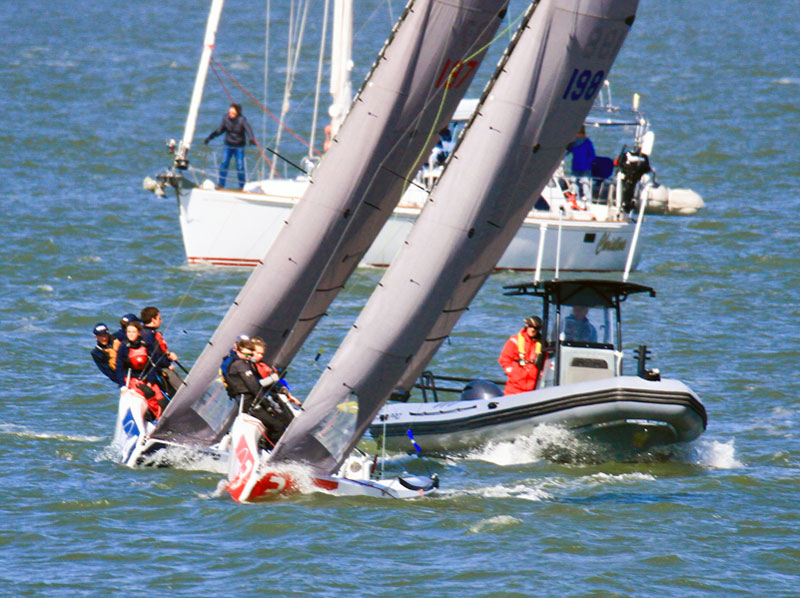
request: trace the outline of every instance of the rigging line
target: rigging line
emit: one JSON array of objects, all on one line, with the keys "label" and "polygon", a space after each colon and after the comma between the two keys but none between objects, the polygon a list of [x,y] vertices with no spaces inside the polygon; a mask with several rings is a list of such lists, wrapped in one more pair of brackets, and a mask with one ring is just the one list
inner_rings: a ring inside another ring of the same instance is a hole
[{"label": "rigging line", "polygon": [[[448,75],[444,83],[444,88],[437,113],[433,123],[438,122],[444,104],[453,79],[457,75],[467,62],[488,48],[514,27],[517,22],[521,20],[528,11],[526,9],[513,20],[501,31],[496,34],[493,39],[488,42],[460,61],[457,61],[453,68]],[[432,126],[422,147],[426,147],[430,141],[435,131]],[[415,172],[409,172],[403,179],[407,181],[415,175]],[[416,162],[419,162],[423,158],[421,150],[417,157]],[[408,189],[407,183],[403,189],[403,194]],[[456,148],[452,148],[451,155],[455,152]]]},{"label": "rigging line", "polygon": [[229,101],[229,102],[233,103],[234,99],[232,95],[229,91],[227,87],[217,71],[216,65],[217,65],[216,61],[212,59],[210,62],[211,69],[221,86]]},{"label": "rigging line", "polygon": [[315,139],[318,114],[320,93],[324,58],[324,50],[326,42],[327,30],[329,11],[329,0],[325,0],[323,23],[322,27],[320,48],[317,73],[314,106],[312,116],[312,124],[310,137],[309,154],[308,158],[313,158],[313,153],[311,149],[313,147]]},{"label": "rigging line", "polygon": [[[300,142],[307,147],[310,147],[309,143],[300,136],[290,127],[273,114],[269,109],[260,102],[245,88],[218,62],[212,58],[212,62],[224,73],[225,73],[232,82],[260,109],[272,118],[278,124],[279,128],[284,129],[293,136]],[[316,154],[321,155],[323,154],[316,149],[312,149]]]},{"label": "rigging line", "polygon": [[[281,107],[281,119],[282,121],[289,110],[291,95],[297,71],[297,65],[299,61],[303,37],[310,3],[305,1],[302,8],[303,13],[298,26],[293,25],[294,19],[294,10],[295,2],[291,3],[289,31],[290,29],[290,34],[287,40],[287,68],[283,99]],[[276,151],[279,149],[282,133],[283,132],[279,129],[275,142],[275,147]],[[293,39],[295,44],[294,53],[292,50]],[[271,174],[275,174],[274,166]]]},{"label": "rigging line", "polygon": [[[271,0],[266,0],[265,36],[264,59],[264,77],[263,81],[262,96],[266,105],[268,103],[269,59],[270,38],[271,16]],[[267,139],[267,115],[262,111],[261,125],[262,129],[261,139]],[[259,178],[264,179],[265,177],[264,166],[265,162],[262,161],[259,165]]]}]

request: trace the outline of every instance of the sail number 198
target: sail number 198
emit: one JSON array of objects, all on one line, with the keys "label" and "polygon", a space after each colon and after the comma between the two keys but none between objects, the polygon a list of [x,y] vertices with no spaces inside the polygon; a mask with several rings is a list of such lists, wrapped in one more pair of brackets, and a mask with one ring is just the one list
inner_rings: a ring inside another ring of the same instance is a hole
[{"label": "sail number 198", "polygon": [[589,70],[584,70],[574,69],[568,84],[562,96],[564,100],[568,99],[573,101],[577,101],[581,99],[592,100],[600,87],[604,80],[605,74],[603,70],[593,72]]}]

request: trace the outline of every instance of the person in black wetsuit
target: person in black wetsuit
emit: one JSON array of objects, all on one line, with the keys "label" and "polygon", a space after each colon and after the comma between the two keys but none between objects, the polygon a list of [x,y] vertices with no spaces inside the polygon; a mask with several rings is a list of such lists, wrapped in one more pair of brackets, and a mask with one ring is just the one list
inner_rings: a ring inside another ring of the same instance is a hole
[{"label": "person in black wetsuit", "polygon": [[270,396],[269,389],[273,384],[270,378],[260,379],[256,367],[253,362],[254,346],[251,340],[245,337],[241,337],[234,345],[233,350],[234,356],[230,359],[226,357],[221,368],[229,397],[241,400],[241,412],[250,414],[260,420],[266,428],[267,442],[260,445],[271,450],[294,417],[288,408],[276,399]]}]

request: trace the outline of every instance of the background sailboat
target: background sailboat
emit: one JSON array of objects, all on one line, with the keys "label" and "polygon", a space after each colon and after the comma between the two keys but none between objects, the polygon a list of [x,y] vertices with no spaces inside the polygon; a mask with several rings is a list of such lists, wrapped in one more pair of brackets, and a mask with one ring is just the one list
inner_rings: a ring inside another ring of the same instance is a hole
[{"label": "background sailboat", "polygon": [[[308,462],[323,473],[335,471],[377,414],[441,315],[454,324],[460,312],[446,312],[448,301],[459,284],[466,284],[469,298],[485,279],[561,159],[569,143],[588,112],[634,20],[637,0],[594,2],[586,0],[548,0],[533,3],[483,99],[409,237],[304,404],[306,414],[293,422],[273,452],[271,459]],[[346,404],[348,412],[357,411],[336,439],[328,437],[333,418],[339,417]]]}]

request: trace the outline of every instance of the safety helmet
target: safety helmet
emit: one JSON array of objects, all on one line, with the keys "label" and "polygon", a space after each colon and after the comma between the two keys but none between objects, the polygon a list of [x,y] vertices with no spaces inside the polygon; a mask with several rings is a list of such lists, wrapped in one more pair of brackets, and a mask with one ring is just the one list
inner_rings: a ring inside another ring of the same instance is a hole
[{"label": "safety helmet", "polygon": [[541,329],[542,321],[540,317],[535,315],[527,317],[522,321],[527,328],[529,326],[537,329]]},{"label": "safety helmet", "polygon": [[92,332],[96,335],[104,334],[108,334],[109,330],[105,323],[97,323],[94,327]]}]

